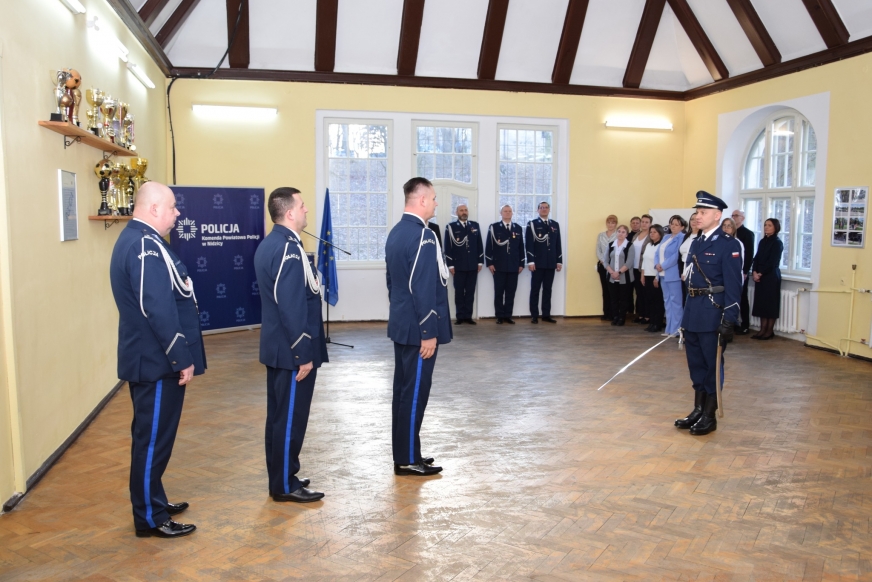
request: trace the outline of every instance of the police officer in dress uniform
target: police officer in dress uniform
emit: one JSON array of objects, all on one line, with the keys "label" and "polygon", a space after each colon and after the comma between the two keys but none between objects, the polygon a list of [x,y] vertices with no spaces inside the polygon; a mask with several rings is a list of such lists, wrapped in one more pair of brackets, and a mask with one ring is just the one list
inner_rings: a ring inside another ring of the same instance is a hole
[{"label": "police officer in dress uniform", "polygon": [[426,225],[426,221],[436,213],[436,192],[426,178],[416,177],[404,184],[405,210],[401,219],[391,230],[386,241],[386,278],[390,305],[388,335],[394,343],[395,363],[392,410],[392,437],[394,472],[398,475],[427,476],[442,472],[442,467],[432,465],[435,459],[421,455],[420,431],[430,392],[438,345],[450,343],[452,335],[447,289],[449,271],[443,260],[439,239]]},{"label": "police officer in dress uniform", "polygon": [[480,228],[477,222],[468,220],[468,206],[460,203],[455,210],[458,220],[450,223],[446,227],[443,247],[446,261],[450,272],[454,279],[456,314],[456,324],[467,323],[475,326],[476,322],[472,318],[474,303],[474,297],[478,274],[482,269],[484,258],[484,254]]},{"label": "police officer in dress uniform", "polygon": [[560,229],[558,222],[549,219],[550,207],[549,202],[541,201],[538,207],[539,218],[533,220],[528,223],[526,230],[526,237],[527,265],[532,274],[530,297],[530,302],[531,323],[538,324],[540,286],[542,290],[542,320],[549,323],[557,323],[551,316],[551,302],[552,288],[555,272],[562,270],[562,251]]},{"label": "police officer in dress uniform", "polygon": [[275,501],[310,502],[324,498],[324,493],[308,489],[309,480],[297,477],[300,466],[299,455],[303,445],[318,367],[328,360],[321,313],[321,294],[320,281],[302,246],[300,234],[307,224],[307,209],[297,189],[282,186],[269,195],[268,208],[274,227],[257,248],[254,263],[262,304],[262,322],[259,360],[267,368],[267,414],[265,430],[265,449],[270,494]]},{"label": "police officer in dress uniform", "polygon": [[686,346],[686,355],[695,395],[694,409],[688,416],[675,421],[676,428],[689,429],[692,435],[705,435],[717,429],[715,414],[717,409],[716,374],[720,373],[723,380],[723,360],[716,362],[719,337],[723,347],[733,339],[734,329],[739,316],[739,305],[742,288],[742,256],[740,242],[720,229],[722,211],[728,207],[722,199],[700,190],[697,194],[697,220],[701,233],[690,246],[684,273],[689,290],[682,321]]},{"label": "police officer in dress uniform", "polygon": [[121,232],[113,250],[110,266],[111,287],[119,313],[118,377],[128,382],[134,410],[129,488],[137,537],[180,537],[195,532],[196,526],[174,522],[170,517],[188,509],[188,502],[170,504],[162,484],[162,477],[170,459],[184,401],[185,387],[193,377],[205,373],[206,362],[193,286],[186,267],[163,240],[174,227],[178,214],[173,193],[167,186],[149,181],[142,186],[136,196],[133,218]]},{"label": "police officer in dress uniform", "polygon": [[506,204],[500,210],[502,220],[494,223],[489,227],[485,249],[485,258],[486,264],[494,277],[494,305],[497,325],[504,322],[515,324],[512,314],[519,273],[523,270],[525,262],[525,255],[523,233],[519,225],[511,221],[513,214],[512,206]]}]

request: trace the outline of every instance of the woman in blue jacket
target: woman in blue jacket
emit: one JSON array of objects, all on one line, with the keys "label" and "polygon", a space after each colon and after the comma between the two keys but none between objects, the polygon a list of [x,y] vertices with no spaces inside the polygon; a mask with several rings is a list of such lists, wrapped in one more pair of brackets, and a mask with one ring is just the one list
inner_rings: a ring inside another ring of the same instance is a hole
[{"label": "woman in blue jacket", "polygon": [[687,223],[685,219],[678,215],[673,215],[669,221],[670,234],[664,237],[659,246],[655,268],[657,270],[663,292],[667,324],[665,335],[673,335],[679,331],[681,321],[683,317],[681,275],[678,264],[679,252]]}]

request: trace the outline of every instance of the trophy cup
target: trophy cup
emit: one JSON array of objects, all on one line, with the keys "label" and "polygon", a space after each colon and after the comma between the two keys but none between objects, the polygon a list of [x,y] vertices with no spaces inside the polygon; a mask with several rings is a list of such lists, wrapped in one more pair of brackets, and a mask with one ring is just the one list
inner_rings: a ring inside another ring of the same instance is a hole
[{"label": "trophy cup", "polygon": [[105,96],[104,92],[98,88],[86,89],[86,99],[93,109],[87,110],[88,125],[87,129],[95,133],[98,137],[102,137],[99,124],[99,110],[104,100]]},{"label": "trophy cup", "polygon": [[79,88],[81,84],[81,77],[77,70],[71,68],[68,71],[68,76],[65,83],[66,90],[69,95],[71,103],[68,107],[67,116],[72,123],[79,126],[79,118],[78,114],[82,96]]},{"label": "trophy cup", "polygon": [[97,214],[101,216],[111,215],[111,211],[108,204],[107,197],[110,181],[109,177],[110,177],[112,168],[111,164],[108,160],[102,159],[95,165],[95,174],[100,178],[99,183],[99,187],[101,194],[101,204]]},{"label": "trophy cup", "polygon": [[117,106],[117,102],[109,96],[106,96],[103,101],[100,107],[100,111],[103,115],[103,126],[102,137],[114,143],[115,139],[114,128],[110,126],[116,114]]},{"label": "trophy cup", "polygon": [[132,144],[130,128],[134,121],[134,118],[132,114],[127,113],[121,120],[122,132],[122,144],[124,148],[130,149]]},{"label": "trophy cup", "polygon": [[127,206],[125,215],[132,216],[134,207],[135,193],[136,189],[135,187],[134,178],[137,174],[137,170],[129,166],[125,166],[125,175],[127,179],[126,196]]},{"label": "trophy cup", "polygon": [[131,168],[134,172],[133,180],[135,187],[135,192],[138,192],[139,188],[149,180],[144,176],[148,166],[148,160],[144,158],[132,158],[129,163]]},{"label": "trophy cup", "polygon": [[124,140],[124,134],[123,121],[127,115],[129,110],[129,104],[119,101],[118,102],[116,116],[114,122],[115,136],[116,134],[115,142],[124,147],[126,147]]},{"label": "trophy cup", "polygon": [[135,118],[132,113],[127,116],[130,120],[130,125],[128,131],[128,149],[132,151],[136,151],[135,138]]},{"label": "trophy cup", "polygon": [[65,113],[71,97],[67,95],[66,88],[66,82],[70,75],[68,71],[64,70],[53,71],[52,81],[53,79],[55,100],[57,105],[56,112],[51,114],[50,121],[68,121],[65,118]]}]

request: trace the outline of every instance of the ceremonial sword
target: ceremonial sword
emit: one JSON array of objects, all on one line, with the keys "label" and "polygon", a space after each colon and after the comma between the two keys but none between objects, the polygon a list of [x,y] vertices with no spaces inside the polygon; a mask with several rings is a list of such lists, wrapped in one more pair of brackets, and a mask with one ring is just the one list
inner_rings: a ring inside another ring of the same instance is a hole
[{"label": "ceremonial sword", "polygon": [[616,374],[600,387],[599,386],[598,391],[601,390],[619,375],[625,371],[646,355],[670,339],[675,337],[677,333],[680,333],[680,331],[669,335],[665,338],[639,355],[625,366],[619,370]]}]

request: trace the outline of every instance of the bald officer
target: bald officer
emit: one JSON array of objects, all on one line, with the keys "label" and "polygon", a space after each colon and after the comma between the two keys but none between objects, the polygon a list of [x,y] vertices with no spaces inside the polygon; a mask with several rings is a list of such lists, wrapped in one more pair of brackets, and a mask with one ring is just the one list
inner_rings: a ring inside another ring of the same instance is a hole
[{"label": "bald officer", "polygon": [[539,217],[529,222],[526,229],[526,239],[527,265],[532,274],[529,306],[532,324],[538,324],[540,287],[541,293],[542,320],[549,323],[557,323],[551,316],[551,303],[552,289],[555,272],[562,270],[562,249],[560,228],[557,222],[549,218],[550,210],[550,204],[546,201],[541,201],[538,207]]},{"label": "bald officer", "polygon": [[727,206],[722,199],[700,190],[697,194],[696,218],[700,233],[690,246],[684,272],[688,294],[681,325],[684,330],[688,366],[695,395],[694,410],[684,418],[677,419],[674,424],[681,429],[690,429],[691,435],[705,435],[717,429],[715,414],[717,407],[716,374],[720,373],[723,379],[723,358],[717,362],[717,351],[719,339],[723,347],[733,339],[734,329],[739,316],[739,305],[743,283],[742,270],[743,264],[741,244],[733,237],[724,233],[720,227],[722,212]]},{"label": "bald officer", "polygon": [[128,382],[134,410],[129,490],[137,536],[175,538],[191,534],[197,526],[174,522],[170,517],[188,509],[188,502],[169,503],[161,478],[170,459],[182,410],[186,386],[194,376],[205,373],[206,361],[193,286],[186,267],[163,240],[174,227],[178,214],[173,193],[167,186],[154,182],[146,182],[136,195],[133,218],[121,232],[113,250],[110,266],[111,288],[119,312],[118,377]]},{"label": "bald officer", "polygon": [[468,205],[459,203],[455,211],[458,219],[448,224],[445,231],[444,248],[446,263],[454,280],[456,315],[456,324],[477,324],[472,317],[474,303],[474,297],[478,274],[481,270],[483,265],[483,246],[480,228],[477,222],[468,220]]},{"label": "bald officer", "polygon": [[497,324],[507,323],[516,324],[512,317],[514,299],[518,281],[518,276],[525,266],[525,256],[523,232],[520,226],[512,221],[513,211],[511,205],[505,204],[500,210],[502,220],[490,225],[485,248],[485,262],[494,277],[494,306]]},{"label": "bald officer", "polygon": [[430,392],[432,377],[439,345],[449,343],[452,336],[447,290],[448,268],[444,263],[438,238],[427,226],[428,219],[434,215],[437,204],[435,190],[427,179],[419,177],[410,179],[404,186],[405,208],[401,220],[391,229],[386,242],[386,278],[390,305],[388,335],[394,343],[395,363],[392,410],[392,444],[395,475],[426,476],[442,472],[442,467],[432,465],[434,459],[422,457],[420,431]]},{"label": "bald officer", "polygon": [[262,304],[262,325],[260,337],[260,361],[267,368],[267,415],[265,431],[265,449],[270,494],[274,501],[303,503],[316,501],[324,497],[323,493],[308,489],[309,480],[297,477],[300,466],[299,457],[306,431],[317,371],[321,364],[328,361],[325,337],[322,328],[320,282],[302,246],[300,234],[307,225],[307,209],[297,188],[283,187],[273,191],[268,198],[268,208],[274,227],[257,248],[254,263]]}]

